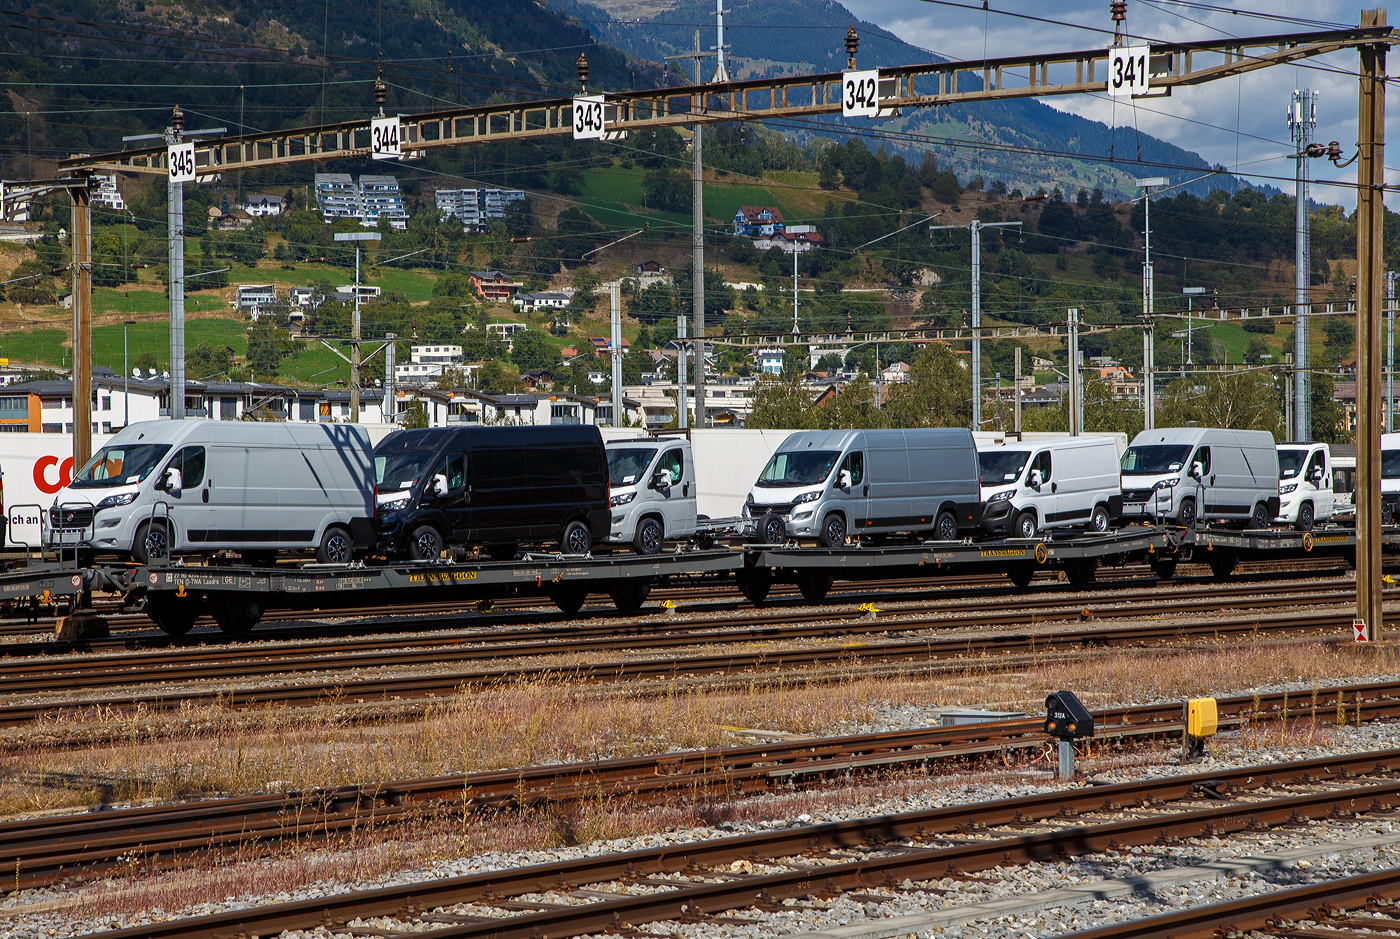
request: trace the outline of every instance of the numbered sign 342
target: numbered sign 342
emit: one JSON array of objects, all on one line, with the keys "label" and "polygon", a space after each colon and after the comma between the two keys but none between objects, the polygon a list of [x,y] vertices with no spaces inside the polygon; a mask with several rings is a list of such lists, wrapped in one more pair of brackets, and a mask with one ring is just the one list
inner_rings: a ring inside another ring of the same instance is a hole
[{"label": "numbered sign 342", "polygon": [[401,143],[401,130],[400,123],[397,117],[372,119],[370,127],[371,133],[371,158],[376,159],[396,159],[402,156]]},{"label": "numbered sign 342", "polygon": [[192,182],[196,179],[195,147],[193,142],[184,142],[169,145],[167,155],[170,180],[177,183]]},{"label": "numbered sign 342", "polygon": [[604,97],[599,96],[576,96],[573,100],[572,125],[574,139],[603,139],[605,134],[604,125]]},{"label": "numbered sign 342", "polygon": [[842,86],[842,117],[876,117],[878,109],[879,74],[878,70],[844,71]]},{"label": "numbered sign 342", "polygon": [[1108,92],[1110,96],[1128,96],[1147,94],[1149,86],[1149,71],[1150,47],[1110,47],[1109,54]]}]

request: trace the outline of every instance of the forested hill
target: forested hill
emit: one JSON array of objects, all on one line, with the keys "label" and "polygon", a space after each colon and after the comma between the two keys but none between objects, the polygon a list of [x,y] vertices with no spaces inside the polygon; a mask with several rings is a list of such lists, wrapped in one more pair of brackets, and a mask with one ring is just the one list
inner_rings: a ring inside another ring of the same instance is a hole
[{"label": "forested hill", "polygon": [[387,0],[380,4],[329,0],[222,0],[216,3],[153,0],[0,0],[0,133],[3,174],[10,179],[30,176],[36,167],[73,153],[121,149],[121,136],[163,130],[175,103],[185,109],[187,128],[218,126],[262,130],[364,117],[372,111],[372,86],[381,64],[390,110],[416,111],[511,98],[568,96],[576,91],[575,60],[584,52],[598,88],[651,88],[665,80],[662,68],[629,62],[623,53],[602,45],[581,25],[533,0],[507,4],[484,0]]},{"label": "forested hill", "polygon": [[[1000,178],[1027,191],[1102,187],[1106,191],[1133,192],[1132,179],[1165,174],[1164,166],[1207,172],[1211,166],[1198,154],[1126,127],[1114,128],[1054,109],[1036,100],[1026,99],[961,105],[914,113],[875,125],[865,121],[848,122],[852,128],[891,130],[918,135],[914,142],[880,141],[889,149],[917,162],[925,152],[935,152],[941,163],[965,179],[977,175]],[[768,77],[786,74],[841,71],[845,66],[844,39],[848,26],[855,25],[861,36],[858,63],[864,69],[944,60],[855,15],[834,0],[729,0],[725,39],[733,57],[732,77]],[[699,25],[702,50],[715,45],[714,4],[705,0],[647,3],[651,15],[637,16],[643,5],[636,0],[551,0],[552,4],[576,16],[597,38],[634,56],[656,60],[693,50],[695,26]],[[1184,189],[1203,197],[1216,188],[1234,192],[1245,184],[1222,174]],[[1013,150],[976,150],[979,143]],[[704,66],[706,77],[714,71],[712,58]],[[681,67],[693,77],[693,65],[686,61]],[[818,126],[807,133],[829,133]],[[828,126],[840,119],[821,121]]]}]

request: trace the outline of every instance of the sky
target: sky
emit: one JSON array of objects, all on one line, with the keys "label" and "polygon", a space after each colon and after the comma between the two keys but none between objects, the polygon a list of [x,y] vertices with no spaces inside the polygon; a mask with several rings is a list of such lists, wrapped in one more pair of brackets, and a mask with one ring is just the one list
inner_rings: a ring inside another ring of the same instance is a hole
[{"label": "sky", "polygon": [[[1345,51],[1287,66],[1279,66],[1175,91],[1172,97],[1133,100],[1081,95],[1042,98],[1048,105],[1111,125],[1130,126],[1200,154],[1212,164],[1221,164],[1247,178],[1272,184],[1291,194],[1295,169],[1286,112],[1294,89],[1309,88],[1318,92],[1316,141],[1339,140],[1345,161],[1355,153],[1357,136],[1358,53]],[[855,15],[888,29],[906,41],[946,57],[960,60],[1082,50],[1112,44],[1109,0],[990,0],[986,11],[974,0],[940,3],[927,0],[841,0]],[[1205,0],[1187,3],[1156,0],[1128,0],[1127,32],[1140,38],[1130,44],[1237,38],[1323,30],[1358,24],[1363,4],[1326,0]],[[1355,208],[1354,190],[1320,184],[1324,180],[1355,181],[1355,165],[1339,171],[1325,159],[1310,160],[1313,201]],[[1399,183],[1400,110],[1392,99],[1387,114],[1387,184]],[[1390,54],[1392,74],[1400,67],[1400,49]],[[1391,209],[1400,209],[1400,196],[1386,199]],[[1285,19],[1251,17],[1253,11]],[[1400,27],[1400,13],[1391,22]]]}]

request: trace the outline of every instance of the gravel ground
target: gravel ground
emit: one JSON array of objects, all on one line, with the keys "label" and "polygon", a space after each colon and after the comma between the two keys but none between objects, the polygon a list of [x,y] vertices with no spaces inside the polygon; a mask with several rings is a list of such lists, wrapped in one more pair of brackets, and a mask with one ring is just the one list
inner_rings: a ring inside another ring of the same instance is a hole
[{"label": "gravel ground", "polygon": [[[1400,864],[1400,821],[1378,816],[1343,822],[1331,821],[1219,840],[1204,839],[1051,863],[995,870],[968,881],[948,880],[909,885],[900,891],[866,890],[860,897],[790,903],[775,912],[737,911],[732,916],[757,921],[751,925],[665,924],[650,931],[700,939],[818,934],[825,939],[854,939],[858,936],[1026,937],[1045,936]],[[74,935],[216,911],[271,904],[342,892],[615,852],[698,841],[769,828],[794,826],[1004,798],[1053,790],[1055,784],[1012,785],[971,782],[930,787],[914,795],[845,805],[809,815],[674,831],[546,851],[494,852],[446,860],[371,883],[325,883],[272,895],[227,898],[187,908],[85,918],[65,910],[75,893],[58,889],[28,891],[0,902],[0,939]],[[1256,748],[1235,739],[1218,739],[1206,761],[1179,767],[1169,752],[1156,751],[1157,764],[1096,773],[1096,781],[1115,782],[1146,776],[1209,771],[1211,767],[1254,765],[1400,746],[1400,724],[1340,729],[1330,746]],[[1153,876],[1166,879],[1122,896],[1111,895],[1120,881]],[[914,724],[917,717],[899,708],[880,728]],[[548,902],[585,902],[557,895],[541,895]],[[488,909],[461,907],[456,912],[490,915]],[[1255,861],[1221,866],[1221,862],[1246,857]],[[375,922],[368,925],[403,929],[402,924]],[[304,935],[331,936],[319,930]],[[613,884],[616,891],[636,889]]]}]

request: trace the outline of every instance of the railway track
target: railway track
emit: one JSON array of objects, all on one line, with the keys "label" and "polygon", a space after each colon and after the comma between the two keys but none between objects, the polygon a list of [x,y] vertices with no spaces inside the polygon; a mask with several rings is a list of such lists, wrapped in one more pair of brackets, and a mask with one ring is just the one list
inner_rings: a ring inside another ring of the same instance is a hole
[{"label": "railway track", "polygon": [[[635,659],[624,658],[564,665],[554,662],[443,669],[431,674],[366,678],[301,678],[285,684],[240,688],[188,688],[145,693],[119,693],[88,699],[0,705],[0,727],[18,727],[56,713],[102,708],[109,713],[143,708],[153,713],[180,707],[217,705],[235,709],[269,706],[313,706],[330,702],[351,703],[446,696],[468,687],[515,681],[639,682],[783,671],[785,682],[800,682],[812,677],[791,671],[897,662],[925,672],[932,662],[1126,646],[1145,647],[1190,639],[1227,640],[1304,633],[1344,634],[1352,623],[1350,612],[1238,617],[1191,624],[1153,624],[1107,629],[1080,629],[953,638],[891,639],[879,642],[850,642],[798,649],[773,649]],[[261,663],[273,672],[315,672],[342,667],[353,658],[363,668],[374,662],[387,666],[402,666],[411,658],[440,667],[452,652],[436,648],[395,653],[365,653],[369,658],[318,656],[308,662]],[[109,673],[89,672],[83,680],[118,688],[135,682],[140,673],[117,668]],[[45,692],[60,683],[77,688],[79,680],[41,674],[6,684]],[[176,669],[147,672],[159,684],[169,684]],[[903,628],[896,618],[876,622],[883,632]],[[526,644],[515,644],[511,655],[525,655]],[[480,650],[462,649],[463,658],[477,655]],[[616,640],[597,640],[599,651]],[[577,653],[593,639],[568,650]],[[236,666],[232,677],[247,678]],[[694,646],[694,635],[679,641]],[[219,677],[202,671],[203,678]]]},{"label": "railway track", "polygon": [[[147,924],[100,934],[115,939],[182,937],[211,939],[326,926],[351,936],[379,936],[421,930],[434,939],[565,937],[604,933],[636,934],[655,922],[710,922],[715,915],[751,910],[758,914],[838,893],[875,889],[896,890],[903,884],[973,877],[982,871],[1194,837],[1218,837],[1326,819],[1389,812],[1400,802],[1400,782],[1385,777],[1396,768],[1400,753],[1360,754],[1361,763],[1307,761],[1142,781],[811,826],[487,872]],[[1302,786],[1303,793],[1265,794],[1265,790]],[[359,924],[387,919],[396,929]]]},{"label": "railway track", "polygon": [[[158,869],[189,857],[292,842],[304,844],[428,816],[619,798],[642,802],[688,798],[701,801],[811,785],[850,773],[887,772],[1046,746],[1040,718],[969,725],[788,741],[569,764],[557,764],[294,793],[263,795],[0,823],[0,888],[21,889],[104,873],[138,854],[146,866]],[[1388,720],[1400,715],[1400,683],[1377,683],[1325,690],[1316,698],[1294,692],[1218,699],[1222,730],[1248,722],[1331,717],[1340,711],[1348,721]],[[1096,711],[1097,744],[1122,745],[1180,735],[1181,705],[1176,703]],[[1297,771],[1330,775],[1368,771],[1382,764],[1400,769],[1400,751],[1312,760]],[[1053,795],[1044,804],[1059,804],[1062,795]]]}]

